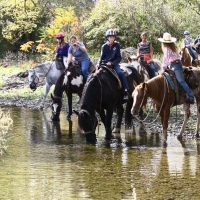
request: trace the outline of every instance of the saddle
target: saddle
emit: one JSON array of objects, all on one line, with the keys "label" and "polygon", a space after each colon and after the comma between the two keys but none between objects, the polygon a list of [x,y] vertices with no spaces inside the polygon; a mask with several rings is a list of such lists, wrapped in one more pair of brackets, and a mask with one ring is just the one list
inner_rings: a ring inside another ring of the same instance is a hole
[{"label": "saddle", "polygon": [[[175,91],[175,101],[173,106],[178,105],[185,101],[186,95],[185,91],[183,89],[178,83],[173,70],[169,69],[165,69],[165,71],[163,75],[165,76],[168,82],[172,89],[173,90]],[[198,80],[195,75],[191,68],[183,67],[183,75],[186,82],[190,88],[190,89],[194,90],[195,89],[199,86]]]},{"label": "saddle", "polygon": [[118,89],[121,89],[122,88],[122,84],[118,75],[115,70],[111,67],[109,67],[103,64],[101,64],[100,67],[101,68],[105,69],[107,71],[117,79],[118,83]]},{"label": "saddle", "polygon": [[[82,72],[81,67],[81,63],[77,60],[73,60],[72,62],[72,66],[75,67],[75,68],[77,75],[83,75]],[[88,70],[89,74],[94,72],[96,69],[94,64],[92,63],[94,62],[90,62],[90,64],[88,68]]]},{"label": "saddle", "polygon": [[60,58],[56,58],[55,60],[56,68],[59,70],[64,70],[65,68],[64,63],[63,65],[63,60]]}]

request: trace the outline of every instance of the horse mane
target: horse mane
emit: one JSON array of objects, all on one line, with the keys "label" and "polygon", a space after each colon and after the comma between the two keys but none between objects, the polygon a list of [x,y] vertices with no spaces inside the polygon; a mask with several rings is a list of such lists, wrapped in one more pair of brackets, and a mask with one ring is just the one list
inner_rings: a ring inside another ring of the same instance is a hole
[{"label": "horse mane", "polygon": [[89,76],[87,81],[83,89],[81,101],[81,109],[86,109],[92,114],[96,113],[95,112],[96,105],[98,105],[100,104],[100,100],[101,86],[98,79],[98,75],[100,70],[99,69],[98,73],[94,74],[92,74]]},{"label": "horse mane", "polygon": [[163,87],[164,82],[164,78],[163,75],[159,75],[147,81],[146,83],[148,86],[148,91],[152,91],[150,92],[154,93],[158,91],[160,91],[160,88]]},{"label": "horse mane", "polygon": [[65,75],[65,73],[63,72],[58,79],[55,85],[54,92],[54,96],[58,97],[62,97],[63,91],[64,91],[63,88],[63,83]]}]

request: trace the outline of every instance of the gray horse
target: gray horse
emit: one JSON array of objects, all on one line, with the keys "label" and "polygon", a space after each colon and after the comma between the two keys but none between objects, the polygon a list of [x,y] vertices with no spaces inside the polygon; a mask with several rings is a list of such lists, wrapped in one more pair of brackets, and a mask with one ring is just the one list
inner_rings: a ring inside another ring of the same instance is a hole
[{"label": "gray horse", "polygon": [[30,87],[33,91],[36,90],[37,86],[37,85],[39,82],[39,77],[41,77],[45,78],[45,89],[43,98],[40,105],[40,108],[43,109],[44,107],[46,97],[52,85],[56,84],[56,82],[59,77],[63,71],[56,68],[56,62],[54,61],[49,61],[38,65],[33,68],[28,70],[29,74],[28,77],[29,81],[29,85]]}]

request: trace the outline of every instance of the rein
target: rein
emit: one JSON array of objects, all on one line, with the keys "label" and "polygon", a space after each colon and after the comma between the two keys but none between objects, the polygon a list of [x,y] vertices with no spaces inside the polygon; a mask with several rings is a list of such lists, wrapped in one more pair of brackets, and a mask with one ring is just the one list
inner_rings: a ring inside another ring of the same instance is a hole
[{"label": "rein", "polygon": [[[43,80],[44,82],[44,80],[50,71],[53,64],[53,61],[49,68],[47,72],[44,76]],[[35,77],[32,82],[33,83],[37,84],[35,82],[36,77],[37,79],[38,77],[38,81],[39,83],[39,78],[36,74],[34,67],[33,69]],[[40,67],[41,69],[41,66]]]},{"label": "rein", "polygon": [[[166,92],[166,86],[168,89],[168,94],[169,92],[169,86],[167,81],[165,77],[164,75],[164,96],[163,97],[161,106],[159,111],[156,117],[153,121],[149,123],[144,123],[149,125],[155,122],[160,114],[161,111],[163,106]],[[137,116],[135,116],[137,120],[141,122],[145,122],[147,119],[149,115],[149,112],[144,120],[140,120]],[[145,91],[142,101],[141,105],[140,103],[140,108],[139,109],[143,108],[142,107],[142,103],[143,103],[146,92]]]},{"label": "rein", "polygon": [[[91,121],[92,121],[94,117],[92,117],[88,111],[84,109],[81,109],[79,113],[81,112],[85,113],[89,116]],[[94,132],[95,128],[95,123],[93,123],[93,125],[92,130],[85,132],[84,130],[84,134],[88,134]]]}]

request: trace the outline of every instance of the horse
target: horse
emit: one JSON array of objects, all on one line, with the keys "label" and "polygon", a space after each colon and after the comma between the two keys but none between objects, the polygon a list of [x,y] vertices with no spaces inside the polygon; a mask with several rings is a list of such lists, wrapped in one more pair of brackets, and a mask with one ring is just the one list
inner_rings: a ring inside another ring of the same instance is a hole
[{"label": "horse", "polygon": [[[183,48],[182,47],[179,53],[181,57],[181,61],[183,66],[187,67],[192,66],[197,67],[197,64],[193,59],[189,52],[188,47],[187,49],[185,45]],[[196,55],[198,59],[198,55],[196,51]]]},{"label": "horse", "polygon": [[45,88],[43,98],[41,102],[40,107],[42,109],[44,108],[44,104],[45,104],[46,97],[52,85],[54,85],[59,77],[63,71],[56,68],[56,62],[54,61],[49,61],[38,65],[33,68],[28,70],[28,75],[30,89],[31,88],[34,92],[37,88],[37,86],[39,82],[39,77],[44,77],[45,79]]},{"label": "horse", "polygon": [[[146,82],[141,83],[141,84],[136,86],[136,83],[135,85],[135,89],[132,94],[133,99],[133,103],[132,107],[131,112],[133,115],[137,115],[137,111],[143,107],[147,102],[147,98],[149,97],[154,100],[155,104],[156,104],[156,108],[161,118],[162,127],[163,129],[164,139],[164,143],[166,143],[167,139],[167,135],[168,121],[170,114],[170,109],[174,104],[175,99],[176,95],[174,90],[172,90],[168,83],[164,75],[159,75]],[[200,103],[200,72],[197,68],[193,67],[192,70],[196,77],[198,82],[198,86],[196,89],[192,89],[193,92],[196,100],[197,108],[197,114],[196,137],[199,137],[199,133],[200,115],[200,109],[199,111]],[[184,114],[184,121],[177,137],[180,139],[182,138],[182,134],[184,133],[185,127],[190,115],[190,104],[186,103],[185,101],[186,95],[183,93],[185,96],[182,98],[180,98],[180,102],[177,104],[179,105],[183,104]]]},{"label": "horse", "polygon": [[[71,120],[72,110],[72,94],[74,93],[78,94],[79,98],[81,98],[83,88],[86,81],[84,79],[81,70],[80,66],[75,61],[69,63],[68,69],[63,72],[58,79],[55,85],[54,91],[54,95],[51,94],[52,104],[52,114],[51,119],[54,121],[60,121],[60,119],[59,117],[62,106],[62,97],[64,90],[66,94],[68,99],[68,107],[69,111],[67,117],[68,120]],[[91,74],[95,69],[94,63],[91,63],[88,70]]]},{"label": "horse", "polygon": [[[96,73],[91,75],[87,81],[84,87],[82,95],[81,102],[80,111],[75,113],[78,115],[78,125],[81,132],[85,134],[87,141],[92,142],[96,142],[96,136],[95,131],[97,123],[97,118],[95,115],[95,110],[100,116],[101,120],[103,123],[106,131],[105,138],[106,140],[110,140],[112,137],[111,123],[114,109],[116,109],[117,115],[117,122],[115,126],[116,130],[120,130],[124,110],[123,105],[123,91],[121,87],[121,83],[117,77],[110,72],[110,69],[103,65],[102,64],[100,68]],[[127,78],[128,83],[129,87],[128,92],[130,94],[134,91],[133,81],[135,81],[139,84],[141,80],[140,76],[137,70],[132,66],[127,64],[123,64],[126,69],[130,72]],[[125,120],[127,120],[127,124],[131,124],[132,118],[130,111],[132,103],[132,99],[131,94],[127,102],[125,117]]]},{"label": "horse", "polygon": [[[142,81],[143,82],[148,81],[150,78],[150,76],[146,68],[139,63],[141,62],[138,62],[138,60],[137,56],[129,56],[128,57],[127,56],[129,63],[133,65],[135,69],[137,69],[140,75],[141,75]],[[160,73],[161,69],[161,65],[162,65],[160,61],[157,59],[153,59],[154,64],[156,72],[156,76],[157,75]]]}]

